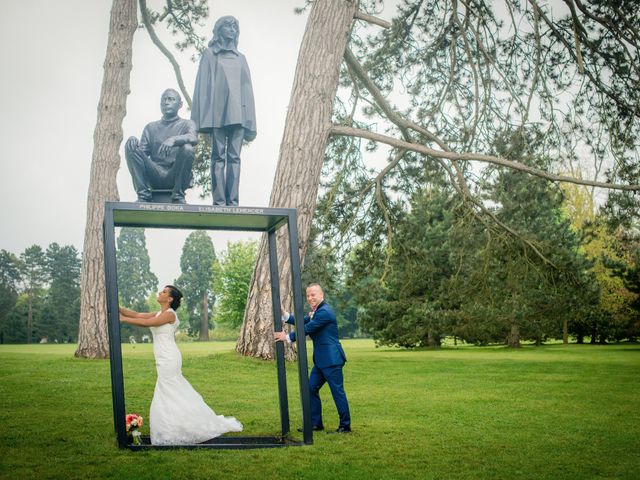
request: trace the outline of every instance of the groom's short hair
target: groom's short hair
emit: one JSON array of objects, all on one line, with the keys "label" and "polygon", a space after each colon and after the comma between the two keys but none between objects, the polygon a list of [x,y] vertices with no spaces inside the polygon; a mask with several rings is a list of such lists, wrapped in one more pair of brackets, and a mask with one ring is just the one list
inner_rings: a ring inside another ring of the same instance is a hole
[{"label": "groom's short hair", "polygon": [[324,293],[324,292],[320,284],[318,283],[309,283],[306,288],[317,287]]}]

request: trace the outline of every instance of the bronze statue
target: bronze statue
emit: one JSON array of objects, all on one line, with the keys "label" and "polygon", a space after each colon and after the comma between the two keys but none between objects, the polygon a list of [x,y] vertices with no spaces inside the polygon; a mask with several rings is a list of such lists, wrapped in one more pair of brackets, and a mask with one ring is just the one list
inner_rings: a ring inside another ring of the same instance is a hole
[{"label": "bronze statue", "polygon": [[212,155],[211,166],[213,205],[238,205],[239,195],[240,153],[243,141],[249,142],[255,139],[257,132],[256,127],[255,106],[250,73],[245,56],[237,50],[239,33],[238,20],[231,16],[224,16],[216,21],[213,31],[213,38],[203,53],[200,62],[194,90],[191,118],[195,123],[198,131],[212,134]]},{"label": "bronze statue", "polygon": [[161,96],[161,103],[162,119],[148,124],[144,129],[140,141],[135,137],[130,137],[125,144],[125,156],[139,202],[153,202],[152,192],[156,190],[170,190],[172,203],[185,203],[185,190],[190,188],[192,180],[192,168],[194,157],[194,151],[193,146],[197,144],[197,135],[194,121],[178,117],[178,112],[182,105],[182,100],[178,92],[172,89],[166,89]]}]

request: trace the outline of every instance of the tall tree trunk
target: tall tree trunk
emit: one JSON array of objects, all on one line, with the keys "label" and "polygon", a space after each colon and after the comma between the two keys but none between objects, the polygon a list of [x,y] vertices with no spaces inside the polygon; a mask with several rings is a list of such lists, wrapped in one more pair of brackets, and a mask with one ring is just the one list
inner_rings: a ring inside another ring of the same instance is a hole
[{"label": "tall tree trunk", "polygon": [[109,353],[107,327],[102,228],[105,201],[118,201],[116,177],[120,163],[119,148],[123,140],[122,122],[126,112],[126,101],[130,88],[129,83],[132,66],[132,49],[133,37],[137,27],[136,0],[114,0],[112,5],[108,40],[96,127],[94,133],[94,148],[92,158],[90,182],[88,191],[87,212],[81,278],[81,307],[77,349],[75,353],[76,357],[97,358],[108,358]]},{"label": "tall tree trunk", "polygon": [[[356,9],[356,0],[322,0],[313,3],[300,49],[294,82],[270,202],[270,207],[297,208],[297,222],[301,263],[306,252],[311,223],[315,209],[321,170],[330,128],[334,101],[337,89],[340,67]],[[252,278],[245,315],[236,348],[241,354],[267,359],[274,359],[273,319],[266,235],[262,237],[258,259]],[[281,229],[277,236],[280,277],[281,297],[285,306],[292,305],[290,262],[285,232]],[[289,360],[295,358],[295,353],[288,347],[286,355]]]},{"label": "tall tree trunk", "polygon": [[209,341],[208,330],[209,325],[208,316],[208,296],[207,292],[204,292],[202,300],[202,309],[200,330],[199,339],[201,341]]},{"label": "tall tree trunk", "polygon": [[508,337],[507,341],[507,345],[512,348],[518,348],[521,346],[520,341],[520,337],[519,326],[514,322],[511,326],[511,331],[509,336]]},{"label": "tall tree trunk", "polygon": [[27,343],[30,344],[32,343],[33,319],[33,310],[32,306],[33,302],[31,291],[28,294],[28,306],[27,329]]},{"label": "tall tree trunk", "polygon": [[563,321],[563,344],[568,344],[568,320],[565,318]]}]

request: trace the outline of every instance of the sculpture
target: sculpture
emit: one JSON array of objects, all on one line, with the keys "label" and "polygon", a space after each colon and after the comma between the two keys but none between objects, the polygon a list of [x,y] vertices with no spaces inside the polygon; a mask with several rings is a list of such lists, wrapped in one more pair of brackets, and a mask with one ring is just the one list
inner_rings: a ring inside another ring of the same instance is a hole
[{"label": "sculpture", "polygon": [[132,179],[138,202],[149,202],[153,201],[152,191],[157,190],[170,191],[172,203],[185,203],[185,190],[191,187],[192,176],[191,172],[194,158],[194,151],[193,146],[198,142],[195,124],[192,120],[179,118],[178,112],[182,105],[182,100],[178,92],[172,89],[166,89],[161,96],[161,105],[162,119],[148,124],[144,128],[140,141],[135,137],[130,137],[125,144],[125,156]]},{"label": "sculpture", "polygon": [[213,205],[238,205],[239,199],[240,153],[244,141],[249,142],[255,139],[257,132],[256,127],[255,106],[250,73],[245,56],[237,50],[239,33],[238,20],[231,16],[224,16],[217,20],[213,29],[213,37],[201,57],[194,91],[191,118],[195,123],[198,131],[212,134],[212,151],[211,168]]}]

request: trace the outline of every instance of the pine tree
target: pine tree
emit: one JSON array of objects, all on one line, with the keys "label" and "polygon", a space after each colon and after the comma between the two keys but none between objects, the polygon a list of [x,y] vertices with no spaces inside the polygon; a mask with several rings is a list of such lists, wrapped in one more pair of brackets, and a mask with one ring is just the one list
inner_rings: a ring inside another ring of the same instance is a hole
[{"label": "pine tree", "polygon": [[36,245],[32,245],[26,249],[20,256],[23,284],[23,289],[27,297],[27,317],[26,321],[27,331],[27,343],[32,343],[34,330],[34,317],[37,312],[34,311],[34,304],[42,298],[43,294],[43,288],[48,279],[48,275],[46,267],[46,259],[45,254],[40,246]]},{"label": "pine tree", "polygon": [[190,334],[199,334],[199,340],[208,341],[208,330],[211,326],[210,319],[215,298],[211,288],[213,277],[213,267],[216,257],[214,246],[206,231],[193,231],[187,238],[183,247],[180,260],[181,274],[175,283],[184,295],[186,303],[185,308],[189,312]]},{"label": "pine tree", "polygon": [[47,308],[55,320],[54,325],[53,338],[57,339],[62,342],[72,342],[77,340],[80,306],[80,281],[81,261],[79,253],[74,246],[60,246],[56,243],[52,243],[46,250],[47,266],[50,282],[46,302]]},{"label": "pine tree", "polygon": [[7,318],[9,314],[14,307],[18,298],[19,287],[21,279],[19,261],[15,255],[3,249],[0,252],[0,344],[5,343],[6,340],[5,336],[8,332]]},{"label": "pine tree", "polygon": [[146,311],[146,302],[149,296],[158,286],[158,280],[155,274],[150,270],[150,259],[146,244],[145,232],[143,228],[123,227],[117,239],[117,266],[119,299],[123,306],[142,312]]}]

